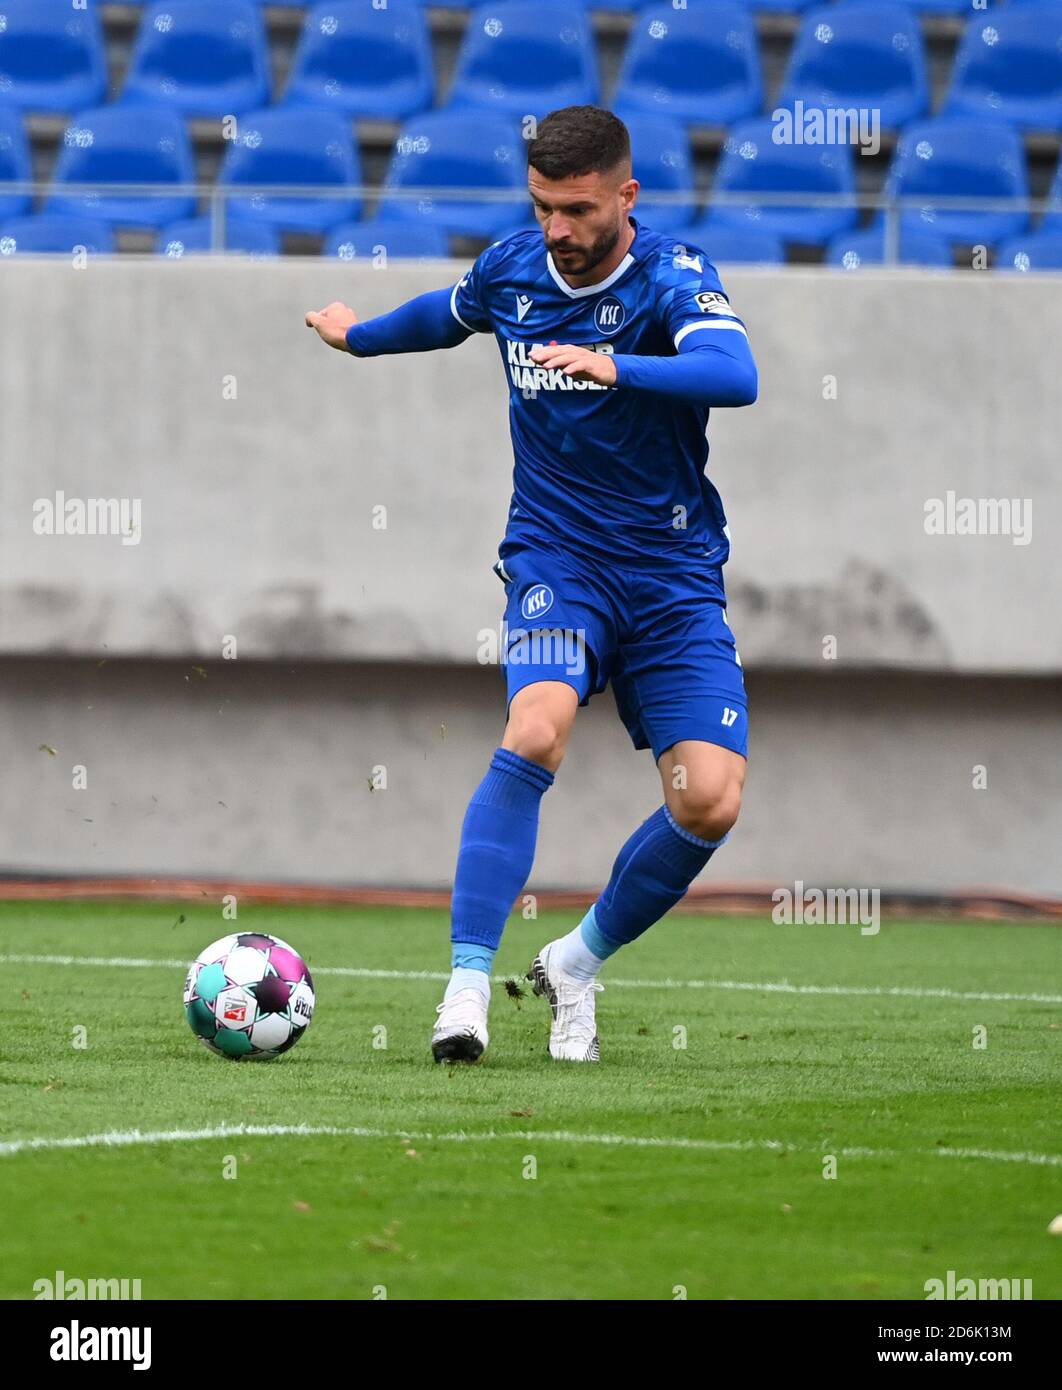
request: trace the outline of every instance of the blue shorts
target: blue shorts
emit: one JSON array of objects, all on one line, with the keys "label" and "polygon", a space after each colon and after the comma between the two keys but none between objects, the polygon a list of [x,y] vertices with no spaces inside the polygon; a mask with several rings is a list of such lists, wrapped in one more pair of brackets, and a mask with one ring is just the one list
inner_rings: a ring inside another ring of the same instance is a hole
[{"label": "blue shorts", "polygon": [[501,544],[495,571],[505,585],[504,652],[508,703],[521,688],[539,681],[561,681],[575,688],[582,706],[611,682],[618,710],[636,748],[651,748],[655,760],[680,740],[705,740],[747,757],[747,701],[740,659],[727,620],[720,566],[708,566],[672,575],[620,569],[533,537],[509,536]]}]

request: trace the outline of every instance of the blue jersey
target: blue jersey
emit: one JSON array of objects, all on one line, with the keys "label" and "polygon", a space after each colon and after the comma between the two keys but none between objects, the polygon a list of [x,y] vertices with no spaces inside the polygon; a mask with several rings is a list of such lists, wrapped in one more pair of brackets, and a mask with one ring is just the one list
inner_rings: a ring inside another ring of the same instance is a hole
[{"label": "blue jersey", "polygon": [[531,349],[552,342],[587,346],[606,353],[674,357],[685,337],[709,330],[746,331],[729,304],[716,271],[702,250],[646,228],[631,219],[637,233],[623,262],[602,283],[575,289],[561,277],[538,229],[524,230],[487,248],[451,294],[451,312],[466,329],[495,335],[510,384],[510,424],[515,460],[508,534],[541,537],[631,568],[663,571],[724,564],[729,552],[729,536],[720,496],[706,475],[708,407],[650,392],[575,381],[558,369],[548,370],[531,361]]}]

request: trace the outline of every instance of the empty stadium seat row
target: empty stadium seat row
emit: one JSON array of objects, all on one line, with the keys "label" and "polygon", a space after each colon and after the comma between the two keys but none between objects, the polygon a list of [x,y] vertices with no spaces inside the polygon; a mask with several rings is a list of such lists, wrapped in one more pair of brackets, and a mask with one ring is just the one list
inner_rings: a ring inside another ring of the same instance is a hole
[{"label": "empty stadium seat row", "polygon": [[[439,229],[373,221],[345,224],[333,230],[322,247],[322,255],[386,266],[392,261],[430,261],[449,257],[448,240]],[[79,248],[96,255],[115,251],[114,231],[107,223],[87,218],[44,213],[0,223],[0,260],[20,255],[60,254],[68,257]],[[715,262],[782,265],[786,256],[781,238],[758,228],[724,226],[709,219],[688,239],[708,248]],[[1062,270],[1062,231],[1046,231],[1015,238],[999,248],[995,268],[1022,272]],[[836,235],[827,246],[825,264],[850,271],[880,265],[890,259],[884,227]],[[162,229],[156,241],[156,252],[173,260],[215,250],[213,219],[208,215],[180,221]],[[270,225],[230,219],[224,223],[224,250],[264,257],[281,254],[281,234]],[[954,263],[949,242],[933,233],[908,232],[899,237],[896,259],[903,265],[950,268]]]},{"label": "empty stadium seat row", "polygon": [[[638,9],[612,104],[617,111],[664,115],[688,124],[721,125],[761,113],[765,101],[760,48],[752,7],[739,0],[687,0],[685,9],[666,2]],[[430,33],[418,0],[390,0],[381,8],[366,0],[326,0],[308,12],[282,101],[336,110],[348,117],[403,119],[432,107],[437,96]],[[119,101],[167,105],[187,116],[238,116],[270,104],[271,89],[269,45],[261,8],[254,0],[159,0],[144,10]],[[790,55],[778,103],[873,108],[887,130],[926,115],[930,107],[925,47],[915,8],[901,0],[835,0],[807,12]],[[501,0],[474,10],[463,39],[447,108],[485,108],[516,117],[602,99],[595,46],[587,11],[567,0]],[[968,19],[943,112],[1000,118],[1026,129],[1062,130],[1062,0],[1024,0]],[[26,109],[69,113],[103,102],[108,87],[107,66],[98,8],[72,12],[69,0],[6,0],[0,38],[0,101]]]},{"label": "empty stadium seat row", "polygon": [[[397,139],[376,216],[486,240],[508,229],[526,213],[526,148],[516,123],[486,113],[434,112],[411,119]],[[66,131],[46,202],[46,210],[97,217],[114,225],[159,227],[194,214],[199,200],[191,143],[182,117],[166,108],[107,106],[76,116]],[[330,110],[272,108],[244,117],[220,171],[219,186],[249,191],[228,195],[228,216],[289,231],[320,233],[362,216],[361,171],[349,121]],[[953,241],[992,244],[1028,230],[1028,183],[1022,141],[1013,129],[995,122],[943,118],[906,127],[893,160],[886,191],[894,197],[918,200],[900,213],[905,230],[933,230]],[[726,225],[759,227],[787,241],[819,246],[857,224],[855,156],[849,146],[775,143],[773,122],[761,118],[731,128],[710,194],[713,218]],[[635,174],[643,183],[642,211],[647,220],[676,233],[696,222],[696,204],[687,136],[676,124],[642,117],[631,119]],[[3,192],[4,181],[31,182],[28,142],[18,112],[0,107],[0,216],[19,216],[33,209],[30,192]],[[1002,200],[1003,206],[961,207],[948,200]],[[1056,175],[1052,197],[1062,199],[1062,172]]]},{"label": "empty stadium seat row", "polygon": [[[919,14],[930,16],[966,16],[972,8],[972,0],[899,0],[908,8]],[[800,15],[822,0],[737,0],[743,7],[753,12],[780,15]],[[657,4],[660,0],[572,0],[572,5],[593,12],[635,13]],[[414,0],[422,8],[450,9],[464,11],[477,8],[485,0]],[[134,9],[146,8],[151,0],[105,0],[107,4]],[[284,0],[284,7],[299,10],[311,8],[314,0]],[[984,0],[985,10],[1009,4],[1025,4],[1030,0]],[[276,5],[279,0],[251,0],[261,8]],[[700,0],[686,0],[686,4],[695,5]],[[834,0],[834,4],[847,3],[850,0]]]}]

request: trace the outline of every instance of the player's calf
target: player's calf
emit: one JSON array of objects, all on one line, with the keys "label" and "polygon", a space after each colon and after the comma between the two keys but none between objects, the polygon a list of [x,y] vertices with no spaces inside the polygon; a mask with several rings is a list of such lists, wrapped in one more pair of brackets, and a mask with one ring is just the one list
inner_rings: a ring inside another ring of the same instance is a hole
[{"label": "player's calf", "polygon": [[[532,964],[529,977],[535,981],[535,992],[546,996],[553,1010],[550,1045],[551,1056],[575,1060],[598,1060],[599,1053],[595,1016],[595,978],[607,959],[648,930],[684,897],[690,885],[714,854],[737,818],[742,779],[725,775],[716,780],[695,780],[676,801],[687,823],[683,825],[667,803],[637,828],[620,851],[605,889],[578,926],[566,936],[548,944]],[[715,762],[726,773],[726,763]]]},{"label": "player's calf", "polygon": [[578,700],[577,691],[560,684],[539,683],[517,693],[503,747],[496,750],[485,776],[473,794],[463,823],[451,908],[452,973],[432,1037],[432,1051],[436,1061],[477,1061],[487,1046],[486,1020],[492,964],[509,914],[530,873],[533,862],[541,798],[554,780],[552,768],[559,764]]}]

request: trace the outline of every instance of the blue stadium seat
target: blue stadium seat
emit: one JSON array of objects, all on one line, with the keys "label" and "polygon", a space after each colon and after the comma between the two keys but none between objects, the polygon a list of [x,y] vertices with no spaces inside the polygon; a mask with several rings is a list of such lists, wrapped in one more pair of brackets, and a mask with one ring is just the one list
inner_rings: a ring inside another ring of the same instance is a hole
[{"label": "blue stadium seat", "polygon": [[1062,130],[1062,2],[1052,0],[1048,3],[1019,4],[993,10],[989,16],[980,16],[968,22],[956,57],[951,86],[943,109],[949,114],[1002,118],[1027,129]]},{"label": "blue stadium seat", "polygon": [[[31,182],[33,175],[28,142],[21,114],[17,110],[0,106],[0,190],[5,182]],[[29,194],[5,194],[0,191],[0,218],[15,217],[29,211],[32,200]]]},{"label": "blue stadium seat", "polygon": [[924,45],[918,20],[910,9],[892,0],[851,0],[844,4],[821,6],[806,14],[792,50],[778,105],[791,108],[799,99],[807,107],[871,108],[880,111],[880,124],[889,130],[925,113],[929,104]]},{"label": "blue stadium seat", "polygon": [[[346,189],[361,183],[360,164],[349,120],[336,112],[303,107],[289,107],[253,112],[240,120],[238,137],[225,158],[218,179],[222,185],[326,185]],[[359,217],[360,199],[347,191],[343,196],[327,197],[269,195],[260,193],[230,199],[229,212],[232,217],[268,223],[283,230],[323,233],[341,222]]]},{"label": "blue stadium seat", "polygon": [[[973,0],[900,0],[903,5],[914,14],[955,14],[964,19],[973,13]],[[985,0],[989,7],[996,0]]]},{"label": "blue stadium seat", "polygon": [[645,8],[652,4],[659,3],[659,0],[584,0],[589,9],[613,13],[632,13]]},{"label": "blue stadium seat", "polygon": [[775,234],[751,223],[741,227],[720,224],[711,215],[693,229],[692,238],[697,245],[703,247],[713,263],[726,262],[776,265],[785,263],[785,251],[782,239]]},{"label": "blue stadium seat", "polygon": [[696,0],[687,10],[675,10],[671,4],[658,4],[639,12],[632,29],[613,103],[618,112],[660,114],[692,124],[725,124],[760,111],[763,100],[761,65],[755,22],[745,6],[732,0],[719,0],[697,7]]},{"label": "blue stadium seat", "polygon": [[[627,120],[632,149],[633,175],[642,185],[634,216],[653,227],[675,232],[687,227],[694,216],[694,188],[693,165],[687,132],[679,122],[663,117],[632,114]],[[685,194],[683,200],[663,203],[653,199],[653,193]]]},{"label": "blue stadium seat", "polygon": [[73,9],[69,0],[4,0],[0,40],[0,102],[26,110],[68,113],[91,106],[104,99],[107,85],[107,68],[103,35],[97,8]]},{"label": "blue stadium seat", "polygon": [[1062,270],[1062,231],[1042,231],[1011,239],[999,246],[995,269],[1022,273]]},{"label": "blue stadium seat", "polygon": [[144,11],[120,100],[169,106],[186,115],[219,118],[256,109],[269,101],[270,71],[268,43],[261,10],[249,0],[161,0]]},{"label": "blue stadium seat", "polygon": [[[832,239],[827,249],[825,263],[848,270],[886,264],[885,230],[881,225],[869,229],[843,233]],[[952,267],[953,261],[951,247],[947,239],[929,232],[909,230],[900,233],[898,259],[900,264],[942,267]]]},{"label": "blue stadium seat", "polygon": [[[660,3],[660,0],[572,0],[572,5],[580,5],[588,11],[598,11],[628,13],[636,12]],[[782,13],[797,13],[815,4],[818,0],[734,0],[751,11]],[[417,0],[422,7],[465,10],[469,8],[470,0]],[[715,0],[686,0],[687,4],[693,6],[702,3],[715,4]],[[116,0],[117,3],[137,4],[138,0]],[[259,0],[259,3],[270,4],[275,0]]]},{"label": "blue stadium seat", "polygon": [[[660,0],[572,0],[573,4],[581,4],[586,10],[630,13],[638,11],[660,3]],[[754,11],[781,13],[797,13],[810,7],[818,0],[736,0],[744,7]],[[470,0],[417,0],[424,7],[451,9],[468,9]],[[687,0],[687,4],[695,6],[700,3],[714,4],[716,0]],[[116,0],[116,3],[138,4],[138,0]],[[272,4],[275,0],[258,0],[264,4]]]},{"label": "blue stadium seat", "polygon": [[[714,191],[732,194],[822,194],[855,198],[855,182],[851,147],[775,143],[773,139],[774,122],[767,118],[738,124],[729,133],[715,178]],[[850,206],[818,207],[802,204],[783,206],[750,198],[746,206],[711,204],[711,218],[720,224],[737,227],[752,225],[772,232],[786,241],[821,246],[831,237],[854,226],[859,218],[854,203]]]},{"label": "blue stadium seat", "polygon": [[[465,111],[427,113],[407,121],[399,135],[384,186],[384,196],[376,215],[381,219],[433,224],[452,234],[474,237],[492,237],[511,227],[527,206],[526,171],[526,149],[517,122],[493,113]],[[388,196],[405,188],[479,188],[510,193],[511,197],[498,201],[482,201],[444,196],[409,199]]]},{"label": "blue stadium seat", "polygon": [[502,0],[498,3],[482,5],[472,12],[464,35],[448,103],[450,109],[487,108],[518,118],[529,114],[544,116],[548,111],[569,105],[595,103],[598,99],[596,51],[586,10],[565,0]]},{"label": "blue stadium seat", "polygon": [[742,0],[743,4],[752,11],[757,12],[788,13],[798,13],[809,8],[817,0]]},{"label": "blue stadium seat", "polygon": [[[974,9],[972,0],[902,0],[905,4],[915,12],[924,15],[957,15],[963,18],[969,17]],[[988,7],[994,6],[997,0],[986,0]]]},{"label": "blue stadium seat", "polygon": [[1061,157],[1048,193],[1048,211],[1044,217],[1039,230],[1045,232],[1062,232],[1062,159]]},{"label": "blue stadium seat", "polygon": [[435,225],[418,225],[405,222],[367,220],[363,222],[345,223],[330,233],[322,249],[322,254],[348,261],[361,260],[385,264],[391,260],[408,259],[424,260],[448,258],[450,254],[447,234]]},{"label": "blue stadium seat", "polygon": [[95,219],[44,213],[9,220],[0,225],[0,258],[20,254],[59,254],[70,257],[75,247],[84,247],[89,253],[104,254],[114,251],[114,239],[112,229],[105,223]]},{"label": "blue stadium seat", "polygon": [[[191,254],[199,254],[213,251],[213,229],[211,216],[207,214],[171,223],[160,231],[156,245],[158,254],[175,259]],[[226,217],[224,224],[224,251],[261,255],[277,255],[281,253],[280,235],[276,228],[266,223],[248,221]]]},{"label": "blue stadium seat", "polygon": [[378,9],[366,0],[326,0],[309,11],[294,59],[284,102],[329,107],[352,117],[401,119],[431,107],[435,88],[430,36],[424,11],[412,0],[389,0],[386,9]]},{"label": "blue stadium seat", "polygon": [[948,209],[945,198],[987,199],[1028,198],[1028,185],[1023,144],[1017,131],[1001,122],[962,118],[940,118],[907,126],[898,143],[886,187],[891,194],[919,198],[920,205],[902,210],[900,219],[903,229],[935,231],[952,241],[990,245],[1026,230],[1029,213],[1020,209],[991,211]]},{"label": "blue stadium seat", "polygon": [[496,240],[504,240],[511,236],[524,231],[536,231],[542,236],[542,230],[532,210],[524,221],[514,221],[496,234]]},{"label": "blue stadium seat", "polygon": [[[112,105],[79,114],[67,127],[52,179],[58,187],[47,200],[47,210],[104,219],[113,225],[157,227],[194,211],[194,197],[187,193],[164,194],[168,185],[195,184],[194,157],[183,119],[171,109]],[[163,196],[144,194],[65,194],[60,187],[66,184],[158,184]]]}]

